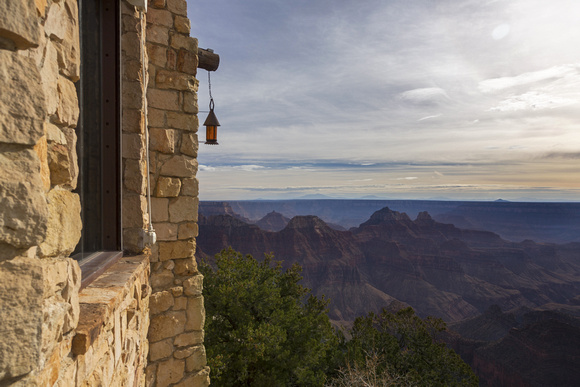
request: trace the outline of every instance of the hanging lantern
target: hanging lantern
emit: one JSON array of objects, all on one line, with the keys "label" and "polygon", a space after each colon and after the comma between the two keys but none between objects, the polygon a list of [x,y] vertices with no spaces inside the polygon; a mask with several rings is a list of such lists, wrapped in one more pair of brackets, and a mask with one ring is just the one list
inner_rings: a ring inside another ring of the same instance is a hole
[{"label": "hanging lantern", "polygon": [[214,145],[218,145],[217,138],[217,127],[220,126],[219,122],[214,112],[214,102],[212,97],[209,105],[210,111],[203,125],[206,126],[206,140],[205,144]]}]

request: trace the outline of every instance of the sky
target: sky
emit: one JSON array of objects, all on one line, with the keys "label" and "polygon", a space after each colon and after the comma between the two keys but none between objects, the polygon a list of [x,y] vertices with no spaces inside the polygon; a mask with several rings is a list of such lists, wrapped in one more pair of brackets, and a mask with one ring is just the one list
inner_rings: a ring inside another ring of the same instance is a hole
[{"label": "sky", "polygon": [[[546,201],[580,201],[580,1],[571,0],[187,0],[192,36],[199,38],[199,47],[212,49],[221,56],[218,71],[210,73],[215,112],[221,124],[218,133],[219,146],[204,145],[206,128],[200,127],[199,173],[201,200],[285,199],[307,197],[414,199]],[[209,105],[208,72],[200,69],[197,76],[199,84],[200,123],[205,120]]]}]

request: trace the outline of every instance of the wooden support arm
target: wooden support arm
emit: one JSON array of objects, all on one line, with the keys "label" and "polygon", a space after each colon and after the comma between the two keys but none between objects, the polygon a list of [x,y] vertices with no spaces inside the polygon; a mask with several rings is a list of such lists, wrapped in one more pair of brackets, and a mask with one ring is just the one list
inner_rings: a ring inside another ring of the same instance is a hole
[{"label": "wooden support arm", "polygon": [[220,58],[218,54],[215,54],[213,50],[209,49],[204,49],[198,48],[198,68],[204,69],[208,71],[214,71],[218,70]]}]

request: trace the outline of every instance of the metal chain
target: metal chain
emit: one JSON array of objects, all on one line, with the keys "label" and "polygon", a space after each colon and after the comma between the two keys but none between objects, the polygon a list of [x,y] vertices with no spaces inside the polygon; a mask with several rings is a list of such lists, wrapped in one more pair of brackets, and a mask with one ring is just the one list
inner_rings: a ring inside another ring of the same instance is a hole
[{"label": "metal chain", "polygon": [[208,71],[208,78],[209,92],[210,102],[209,104],[210,110],[213,110],[214,106],[214,103],[211,91],[211,86],[210,71]]}]

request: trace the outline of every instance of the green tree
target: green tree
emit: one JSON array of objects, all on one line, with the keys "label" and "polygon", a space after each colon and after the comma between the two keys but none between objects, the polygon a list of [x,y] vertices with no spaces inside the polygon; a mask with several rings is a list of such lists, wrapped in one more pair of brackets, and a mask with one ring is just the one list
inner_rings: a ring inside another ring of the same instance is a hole
[{"label": "green tree", "polygon": [[339,340],[326,315],[328,301],[308,295],[309,290],[299,284],[301,268],[297,265],[285,270],[268,255],[261,263],[249,255],[245,256],[229,248],[216,255],[214,267],[206,262],[200,263],[200,270],[204,276],[204,288],[206,313],[205,342],[209,364],[212,371],[212,384],[223,386],[323,386],[327,374],[335,368],[335,357],[338,353]]},{"label": "green tree", "polygon": [[378,375],[398,375],[404,379],[390,385],[451,386],[478,386],[478,380],[469,366],[451,349],[447,348],[445,344],[436,339],[437,333],[446,329],[445,323],[440,319],[429,317],[422,319],[416,315],[413,309],[409,307],[400,310],[395,313],[391,313],[384,309],[378,314],[372,313],[356,319],[352,328],[349,332],[352,338],[346,344],[347,353],[345,369],[353,369],[360,373],[369,372],[365,368],[370,363],[374,368],[373,372]]}]

